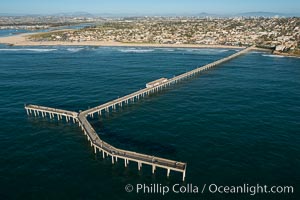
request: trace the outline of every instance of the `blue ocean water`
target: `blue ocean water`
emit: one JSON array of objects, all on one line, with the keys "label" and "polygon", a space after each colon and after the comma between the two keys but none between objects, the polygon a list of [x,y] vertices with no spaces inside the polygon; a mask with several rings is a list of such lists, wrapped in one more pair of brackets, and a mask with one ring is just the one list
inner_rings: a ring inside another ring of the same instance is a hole
[{"label": "blue ocean water", "polygon": [[0,37],[4,37],[11,36],[24,33],[39,32],[45,32],[58,30],[67,29],[81,29],[85,27],[92,26],[95,24],[91,23],[81,23],[83,24],[70,25],[54,27],[52,27],[48,29],[31,30],[27,29],[0,29]]},{"label": "blue ocean water", "polygon": [[18,30],[12,29],[3,29],[1,30],[0,31],[0,37],[5,37],[14,35],[18,34],[31,32],[29,30],[21,29],[16,29]]},{"label": "blue ocean water", "polygon": [[[103,159],[93,154],[88,142],[78,127],[72,124],[27,116],[24,110],[24,104],[28,103],[76,111],[95,106],[145,87],[146,83],[162,77],[169,78],[237,52],[232,49],[192,49],[116,47],[66,47],[62,46],[40,47],[9,47],[0,45],[0,115],[1,119],[0,132],[0,199],[297,199],[297,194],[259,194],[255,196],[245,195],[211,194],[207,192],[203,194],[169,194],[165,196],[152,194],[146,195],[125,192],[124,188],[126,184],[152,184],[156,183],[170,186],[176,183],[181,183],[181,174],[171,172],[170,178],[166,178],[166,171],[158,169],[156,174],[152,176],[150,167],[143,166],[142,172],[138,172],[136,164],[130,163],[129,168],[124,168],[123,162],[112,165],[110,159]],[[91,120],[93,125],[102,139],[118,147],[134,151],[187,162],[187,175],[186,182],[201,186],[205,184],[234,185],[250,184],[283,185],[291,185],[299,190],[300,176],[300,150],[299,146],[300,114],[300,59],[276,56],[263,52],[251,52],[210,70],[193,79],[186,81],[167,90],[151,96],[133,105],[128,106],[105,117]]]}]

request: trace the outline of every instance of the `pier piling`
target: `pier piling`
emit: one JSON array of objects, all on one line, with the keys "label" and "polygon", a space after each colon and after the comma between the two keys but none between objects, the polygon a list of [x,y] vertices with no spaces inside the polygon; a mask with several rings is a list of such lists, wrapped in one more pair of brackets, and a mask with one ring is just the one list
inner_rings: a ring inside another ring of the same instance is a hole
[{"label": "pier piling", "polygon": [[95,154],[97,154],[97,149],[102,152],[103,159],[107,156],[111,156],[112,164],[114,164],[119,158],[124,160],[125,169],[128,166],[129,160],[138,163],[138,170],[140,171],[143,164],[152,166],[152,174],[155,174],[156,167],[167,169],[167,177],[169,177],[171,171],[176,171],[182,173],[182,181],[185,181],[186,173],[186,163],[171,160],[158,157],[155,157],[144,154],[128,151],[116,148],[101,140],[99,136],[88,121],[87,116],[94,118],[94,114],[101,116],[102,112],[106,115],[114,111],[118,108],[122,108],[123,104],[126,105],[133,103],[155,92],[158,92],[181,81],[194,76],[199,73],[235,58],[251,50],[254,47],[250,47],[224,58],[219,60],[174,77],[170,79],[163,78],[146,85],[146,88],[140,90],[131,94],[116,99],[99,106],[89,109],[79,113],[58,109],[34,105],[25,105],[25,108],[27,115],[34,115],[34,117],[41,115],[44,119],[48,114],[50,119],[54,119],[55,115],[57,116],[57,120],[61,120],[64,115],[66,122],[73,121],[73,123],[78,123],[84,134],[92,147]]}]

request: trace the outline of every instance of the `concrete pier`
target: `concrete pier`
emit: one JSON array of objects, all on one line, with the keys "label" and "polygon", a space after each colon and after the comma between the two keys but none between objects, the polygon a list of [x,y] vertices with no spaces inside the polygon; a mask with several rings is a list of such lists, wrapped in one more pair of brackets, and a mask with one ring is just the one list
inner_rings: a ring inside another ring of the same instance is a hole
[{"label": "concrete pier", "polygon": [[127,167],[130,161],[138,163],[138,170],[141,170],[143,164],[152,166],[152,173],[154,174],[157,168],[163,168],[167,170],[167,177],[169,177],[171,171],[176,171],[182,173],[182,180],[185,181],[187,163],[167,159],[140,153],[119,149],[101,140],[99,136],[88,121],[87,116],[94,118],[94,115],[100,115],[118,110],[120,108],[124,105],[127,105],[147,96],[160,91],[183,80],[194,76],[200,73],[230,60],[250,51],[254,47],[250,47],[245,49],[227,57],[195,69],[174,77],[170,79],[164,78],[148,83],[146,88],[140,90],[133,93],[98,106],[79,113],[58,109],[34,105],[25,105],[25,108],[27,115],[46,117],[48,115],[50,119],[54,119],[56,114],[57,120],[62,120],[64,116],[66,122],[72,121],[78,123],[83,132],[93,149],[94,153],[101,152],[103,158],[110,156],[111,158],[112,164],[116,163],[118,159],[124,160],[125,167]]},{"label": "concrete pier", "polygon": [[64,116],[67,123],[71,118],[74,122],[77,121],[78,113],[76,112],[68,111],[60,109],[51,108],[42,106],[32,105],[25,105],[25,108],[27,115],[42,116],[43,118],[47,116],[48,113],[49,118],[52,119],[56,116],[57,120],[61,120],[63,119],[62,117]]},{"label": "concrete pier", "polygon": [[[160,82],[160,84],[153,84],[156,86],[151,87],[147,87],[133,93],[117,99],[111,101],[96,107],[92,108],[89,109],[83,112],[86,116],[92,116],[95,114],[101,113],[110,112],[118,105],[125,105],[129,103],[133,103],[141,98],[143,98],[149,95],[150,94],[158,92],[168,87],[178,83],[179,82],[197,75],[198,74],[211,68],[226,62],[250,51],[253,47],[249,47],[238,52],[225,58],[219,60],[203,66],[182,74],[174,77],[170,79],[162,78],[165,80],[161,81],[160,80],[162,79],[158,79],[157,81],[150,82],[151,83],[156,82]],[[149,85],[149,83],[148,84],[145,85]]]}]

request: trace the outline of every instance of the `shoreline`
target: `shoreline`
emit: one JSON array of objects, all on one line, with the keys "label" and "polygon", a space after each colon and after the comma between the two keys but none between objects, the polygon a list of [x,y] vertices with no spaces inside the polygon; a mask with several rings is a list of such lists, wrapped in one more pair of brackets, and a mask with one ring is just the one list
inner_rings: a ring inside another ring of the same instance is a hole
[{"label": "shoreline", "polygon": [[271,54],[275,55],[287,57],[298,58],[300,58],[300,55],[298,54],[288,53],[276,51],[272,51],[274,52]]},{"label": "shoreline", "polygon": [[[4,44],[10,46],[74,46],[74,47],[78,46],[82,46],[105,47],[143,47],[166,48],[204,48],[227,49],[243,49],[247,47],[236,46],[222,45],[208,45],[186,44],[164,44],[142,43],[127,43],[108,41],[85,41],[81,42],[57,41],[45,41],[41,42],[31,41],[27,38],[38,33],[24,33],[16,35],[4,37],[0,37],[0,44]],[[254,47],[253,50],[258,51],[262,51],[269,52],[273,55],[279,55],[287,57],[295,57],[299,58],[300,56],[292,54],[276,52],[272,52],[272,50],[258,47]]]},{"label": "shoreline", "polygon": [[90,41],[76,42],[72,42],[66,41],[68,42],[60,41],[45,41],[41,42],[29,41],[28,36],[36,34],[37,33],[24,33],[26,34],[13,35],[15,36],[1,37],[0,40],[0,44],[4,44],[12,46],[84,46],[115,47],[155,47],[176,48],[212,48],[233,49],[244,49],[245,47],[236,46],[222,45],[207,45],[187,44],[164,44],[142,43],[127,43],[108,41]]}]

